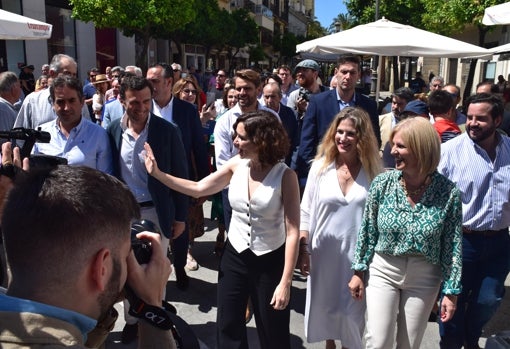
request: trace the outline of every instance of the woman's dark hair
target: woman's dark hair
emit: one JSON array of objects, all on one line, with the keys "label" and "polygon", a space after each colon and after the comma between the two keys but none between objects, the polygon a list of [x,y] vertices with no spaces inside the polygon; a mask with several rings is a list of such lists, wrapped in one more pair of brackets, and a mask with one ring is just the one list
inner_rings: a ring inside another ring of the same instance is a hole
[{"label": "woman's dark hair", "polygon": [[284,159],[288,153],[290,146],[288,136],[279,119],[275,115],[270,112],[261,110],[247,113],[240,116],[234,124],[234,133],[238,124],[242,123],[246,132],[248,138],[254,143],[258,150],[259,161],[263,164],[273,165]]}]

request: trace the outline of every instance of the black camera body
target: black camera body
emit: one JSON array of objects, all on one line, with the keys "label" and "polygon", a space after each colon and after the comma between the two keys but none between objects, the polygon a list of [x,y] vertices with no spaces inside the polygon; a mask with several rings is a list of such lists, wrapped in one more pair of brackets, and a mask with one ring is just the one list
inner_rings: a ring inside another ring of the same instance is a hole
[{"label": "black camera body", "polygon": [[133,222],[131,226],[131,243],[132,249],[137,260],[139,264],[146,264],[150,261],[152,253],[152,245],[150,240],[146,239],[141,239],[137,238],[136,234],[146,231],[161,234],[161,233],[155,223],[149,220],[144,219],[140,219]]},{"label": "black camera body", "polygon": [[310,91],[302,87],[300,87],[299,92],[299,98],[300,98],[308,102],[309,102],[310,98]]}]

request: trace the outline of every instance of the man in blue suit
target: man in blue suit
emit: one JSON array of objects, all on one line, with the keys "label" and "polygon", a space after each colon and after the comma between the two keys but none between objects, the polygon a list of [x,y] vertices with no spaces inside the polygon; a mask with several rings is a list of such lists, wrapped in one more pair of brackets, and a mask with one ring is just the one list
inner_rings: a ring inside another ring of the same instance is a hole
[{"label": "man in blue suit", "polygon": [[296,150],[299,141],[298,124],[294,111],[290,108],[282,104],[281,102],[283,95],[280,86],[276,83],[268,83],[263,88],[263,96],[265,104],[267,107],[275,111],[279,116],[289,138],[290,144],[289,152],[285,159],[285,163],[290,167],[292,156]]},{"label": "man in blue suit", "polygon": [[[188,165],[188,173],[191,180],[197,181],[208,175],[210,171],[208,152],[203,135],[202,126],[197,109],[193,104],[173,97],[172,91],[173,85],[173,70],[167,63],[158,63],[149,68],[147,72],[147,79],[152,82],[154,92],[152,106],[152,112],[157,116],[164,118],[164,119],[177,125],[180,130],[185,152],[186,162]],[[179,238],[172,241],[172,251],[174,255],[174,267],[176,275],[177,287],[180,289],[186,289],[189,283],[189,279],[184,269],[186,265],[189,246],[189,237],[188,228]]]},{"label": "man in blue suit", "polygon": [[296,161],[296,167],[301,189],[305,186],[311,163],[316,154],[317,147],[327,129],[337,113],[338,113],[344,108],[350,106],[354,106],[362,108],[369,114],[375,134],[379,144],[381,144],[377,106],[376,102],[365,96],[355,91],[356,84],[360,77],[361,71],[359,57],[351,54],[347,54],[340,57],[337,64],[336,73],[338,84],[337,88],[332,90],[310,96],[310,101],[303,120],[301,135],[298,153]]},{"label": "man in blue suit", "polygon": [[[126,113],[120,118],[112,121],[108,129],[112,148],[114,175],[125,182],[134,195],[140,206],[142,218],[149,219],[158,225],[162,233],[161,242],[163,253],[167,253],[170,238],[174,240],[183,235],[188,211],[187,196],[171,190],[146,172],[144,161],[144,147],[145,141],[151,145],[161,170],[178,177],[188,178],[185,153],[179,130],[177,126],[151,113],[153,89],[151,82],[143,77],[130,76],[122,80],[120,90],[120,100],[124,107]],[[137,329],[136,318],[126,316],[126,324],[122,334],[122,342],[126,344],[136,339]]]}]

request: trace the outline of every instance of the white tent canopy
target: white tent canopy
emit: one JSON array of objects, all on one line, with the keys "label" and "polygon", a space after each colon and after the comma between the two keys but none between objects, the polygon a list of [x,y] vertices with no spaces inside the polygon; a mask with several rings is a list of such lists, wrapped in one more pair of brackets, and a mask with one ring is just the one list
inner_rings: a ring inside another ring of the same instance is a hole
[{"label": "white tent canopy", "polygon": [[428,56],[454,58],[481,57],[491,56],[491,52],[484,48],[451,38],[387,20],[384,18],[377,21],[355,27],[351,29],[326,36],[296,45],[297,52],[307,52],[319,54],[335,54],[348,53],[387,56]]},{"label": "white tent canopy", "polygon": [[493,25],[499,25],[510,24],[510,1],[505,3],[485,8],[484,15],[482,21],[483,24],[488,26]]},{"label": "white tent canopy", "polygon": [[493,54],[497,54],[506,52],[510,52],[510,43],[509,43],[489,49]]},{"label": "white tent canopy", "polygon": [[7,11],[0,10],[0,40],[29,40],[48,39],[51,37],[52,29],[52,25]]}]

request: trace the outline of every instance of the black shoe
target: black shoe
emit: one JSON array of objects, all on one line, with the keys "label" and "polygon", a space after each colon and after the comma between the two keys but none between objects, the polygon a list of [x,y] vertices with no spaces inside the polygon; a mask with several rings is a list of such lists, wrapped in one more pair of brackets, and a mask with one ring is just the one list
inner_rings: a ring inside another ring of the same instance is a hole
[{"label": "black shoe", "polygon": [[134,324],[128,324],[126,323],[122,331],[121,338],[121,342],[124,344],[128,344],[132,342],[137,338],[138,334],[138,323]]},{"label": "black shoe", "polygon": [[185,290],[188,288],[189,284],[189,278],[186,273],[184,269],[184,268],[180,269],[175,269],[176,277],[176,284],[177,288],[181,290]]}]

